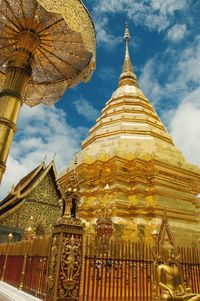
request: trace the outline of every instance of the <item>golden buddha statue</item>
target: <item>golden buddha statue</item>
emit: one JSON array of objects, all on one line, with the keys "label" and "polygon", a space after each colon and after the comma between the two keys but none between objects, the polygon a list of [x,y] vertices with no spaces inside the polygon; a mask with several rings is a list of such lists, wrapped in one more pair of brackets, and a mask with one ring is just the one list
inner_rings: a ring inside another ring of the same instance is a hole
[{"label": "golden buddha statue", "polygon": [[196,301],[200,301],[200,294],[195,294],[190,292],[190,288],[186,288],[186,287],[182,278],[181,272],[179,267],[179,263],[177,260],[175,252],[175,248],[171,245],[167,245],[163,246],[163,254],[164,252],[163,259],[165,260],[164,264],[160,264],[157,269],[157,278],[158,284],[160,287],[162,291],[161,292],[161,301],[168,300],[176,301],[180,300],[187,301],[185,300]]}]

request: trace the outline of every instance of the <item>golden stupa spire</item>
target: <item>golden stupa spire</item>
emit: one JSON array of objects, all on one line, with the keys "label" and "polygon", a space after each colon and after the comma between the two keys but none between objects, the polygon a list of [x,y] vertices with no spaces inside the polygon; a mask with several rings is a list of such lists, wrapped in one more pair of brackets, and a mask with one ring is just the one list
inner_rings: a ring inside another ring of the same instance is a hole
[{"label": "golden stupa spire", "polygon": [[129,30],[128,28],[128,24],[126,23],[125,31],[124,35],[124,39],[126,44],[125,57],[123,68],[123,73],[128,72],[133,72],[133,68],[131,62],[129,52],[129,44],[128,44],[131,37],[130,36]]},{"label": "golden stupa spire", "polygon": [[[118,150],[120,142],[121,144],[120,149],[126,146],[133,151],[134,148],[137,148],[137,143],[142,144],[143,142],[143,147],[149,151],[149,146],[145,143],[152,140],[152,149],[156,149],[156,143],[160,144],[165,142],[170,145],[174,145],[171,137],[167,132],[151,104],[145,96],[139,87],[135,73],[131,61],[129,53],[129,46],[130,36],[127,24],[126,25],[124,37],[125,41],[125,58],[117,89],[115,90],[110,99],[106,104],[102,111],[100,116],[97,120],[95,125],[90,129],[88,138],[82,143],[82,149],[89,147],[96,149],[97,150],[103,146],[107,147],[106,152],[114,148]],[[114,141],[116,141],[115,147],[112,148],[110,142],[111,138],[113,147],[114,145]],[[97,143],[102,146],[97,147]]]},{"label": "golden stupa spire", "polygon": [[131,61],[129,53],[129,45],[130,35],[128,27],[128,24],[126,23],[124,38],[126,46],[125,51],[125,56],[124,63],[118,86],[129,85],[133,85],[138,87],[137,78],[134,72]]}]

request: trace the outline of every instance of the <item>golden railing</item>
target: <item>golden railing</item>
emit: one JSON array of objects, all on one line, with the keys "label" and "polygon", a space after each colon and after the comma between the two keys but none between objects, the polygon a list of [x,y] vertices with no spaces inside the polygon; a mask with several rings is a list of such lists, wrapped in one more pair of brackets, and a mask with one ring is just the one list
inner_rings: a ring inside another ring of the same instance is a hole
[{"label": "golden railing", "polygon": [[181,264],[183,276],[183,278],[186,284],[186,286],[191,287],[192,291],[198,293],[200,293],[200,249],[198,248],[181,247],[177,249],[181,256]]},{"label": "golden railing", "polygon": [[[83,264],[82,290],[81,301],[106,301],[111,300],[120,301],[130,300],[143,301],[153,301],[153,269],[152,246],[141,243],[122,241],[111,241],[108,246],[95,245],[94,241],[87,238],[84,249],[85,253]],[[179,247],[181,257],[180,263],[183,271],[183,275],[186,286],[190,286],[195,293],[200,293],[200,249],[195,248]],[[160,292],[158,288],[158,298],[160,294]]]},{"label": "golden railing", "polygon": [[[126,241],[110,241],[108,245],[98,244],[92,239],[86,237],[84,247],[83,265],[82,270],[81,301],[106,301],[110,300],[121,301],[127,301],[131,300],[142,301],[150,301],[154,300],[153,293],[153,267],[152,246],[141,243]],[[25,240],[14,243],[5,243],[0,245],[0,276],[2,280],[31,294],[39,297],[45,301],[47,286],[46,288],[47,264],[50,248],[50,237],[37,237],[31,240]],[[200,293],[200,248],[179,247],[180,261],[184,280],[187,287],[191,287],[192,291],[196,293]],[[158,298],[160,293],[158,289]]]},{"label": "golden railing", "polygon": [[0,279],[8,283],[33,295],[39,297],[44,298],[46,293],[46,286],[47,264],[50,245],[50,236],[44,237],[36,237],[30,240],[23,240],[19,242],[11,243],[6,243],[0,244]]}]

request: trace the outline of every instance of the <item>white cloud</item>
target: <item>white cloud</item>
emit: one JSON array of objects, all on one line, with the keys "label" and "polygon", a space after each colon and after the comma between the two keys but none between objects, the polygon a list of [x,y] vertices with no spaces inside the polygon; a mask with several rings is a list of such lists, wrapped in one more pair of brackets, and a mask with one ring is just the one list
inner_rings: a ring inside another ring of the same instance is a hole
[{"label": "white cloud", "polygon": [[95,14],[95,26],[97,33],[97,42],[98,44],[102,44],[106,49],[112,48],[120,43],[121,39],[121,37],[117,37],[111,34],[108,24],[108,19],[106,16],[99,14]]},{"label": "white cloud", "polygon": [[153,9],[156,9],[160,11],[160,13],[165,15],[168,14],[172,14],[176,11],[184,9],[186,7],[187,1],[185,0],[165,0],[167,1],[159,0],[151,0],[151,5]]},{"label": "white cloud", "polygon": [[24,176],[39,164],[47,154],[47,163],[51,160],[56,152],[56,165],[59,171],[65,168],[67,164],[73,157],[74,153],[78,151],[80,143],[86,130],[85,128],[73,128],[68,125],[66,119],[66,115],[64,111],[54,106],[50,107],[41,106],[30,108],[24,105],[21,111],[18,126],[18,131],[15,137],[7,164],[7,168],[3,178],[3,181],[1,187],[1,197],[10,191],[12,185],[15,184]]},{"label": "white cloud", "polygon": [[[154,104],[170,99],[176,105],[189,94],[192,90],[196,89],[199,85],[200,79],[200,35],[195,37],[194,41],[190,42],[190,43],[186,48],[181,51],[178,49],[174,49],[168,48],[162,53],[158,54],[153,58],[146,62],[146,63],[142,69],[139,79],[140,84],[146,95]],[[164,83],[159,81],[164,78]]]},{"label": "white cloud", "polygon": [[187,34],[188,33],[186,24],[177,24],[173,26],[168,30],[167,35],[167,39],[172,41],[173,42],[177,42],[183,39]]},{"label": "white cloud", "polygon": [[158,73],[155,67],[155,59],[150,59],[144,66],[142,70],[142,72],[139,78],[139,81],[140,85],[144,91],[147,96],[150,96],[151,100],[151,103],[154,104],[158,101],[158,99],[162,98],[163,94],[163,88],[159,82],[158,81]]},{"label": "white cloud", "polygon": [[169,124],[170,132],[176,144],[181,150],[187,159],[189,161],[200,166],[200,143],[199,145],[200,138],[200,117],[199,119],[200,113],[200,87],[187,95],[178,107],[174,112],[173,116],[171,116],[171,120]]},{"label": "white cloud", "polygon": [[166,106],[161,118],[166,124],[174,140],[176,145],[183,153],[188,161],[194,164],[200,165],[200,145],[199,143],[200,137],[200,69],[200,34],[181,51],[176,49],[171,50],[167,49],[161,56],[157,55],[145,64],[140,77],[140,84],[145,93],[154,104],[160,104],[163,102],[167,101],[170,108],[168,112],[166,112]]},{"label": "white cloud", "polygon": [[107,42],[109,44],[106,46],[114,46],[117,44],[117,40],[111,35],[112,27],[108,25],[108,15],[121,14],[125,15],[137,25],[147,26],[146,27],[151,30],[155,30],[159,32],[165,29],[170,26],[174,22],[175,18],[175,13],[178,11],[184,11],[189,4],[187,0],[152,0],[148,1],[144,0],[109,0],[111,1],[104,0],[100,1],[96,0],[93,5],[93,11],[92,11],[96,26],[97,26],[97,39],[100,43],[102,42],[106,45]]},{"label": "white cloud", "polygon": [[195,83],[199,84],[200,80],[200,35],[198,35],[197,37],[196,35],[194,42],[192,43],[180,54],[180,58],[178,60],[177,67],[179,71],[179,76],[178,80],[184,83],[188,84],[192,82]]},{"label": "white cloud", "polygon": [[80,98],[76,100],[72,103],[76,106],[75,107],[76,111],[81,115],[85,117],[86,119],[91,121],[96,120],[99,114],[99,111],[92,106],[89,102],[82,98]]},{"label": "white cloud", "polygon": [[14,159],[11,155],[9,155],[7,163],[7,168],[5,173],[3,177],[3,180],[1,185],[0,198],[1,201],[1,198],[9,193],[13,184],[16,184],[19,179],[20,179],[30,172],[30,171],[26,165],[25,164],[21,164],[18,160]]}]

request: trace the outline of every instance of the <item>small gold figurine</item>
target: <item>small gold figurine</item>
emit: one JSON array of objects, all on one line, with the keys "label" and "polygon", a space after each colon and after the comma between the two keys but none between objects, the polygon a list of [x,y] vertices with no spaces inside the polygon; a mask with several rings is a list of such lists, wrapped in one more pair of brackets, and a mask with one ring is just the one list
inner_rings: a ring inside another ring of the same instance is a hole
[{"label": "small gold figurine", "polygon": [[159,299],[163,301],[165,300],[176,301],[180,300],[187,301],[185,300],[196,301],[200,301],[200,294],[195,294],[190,292],[190,288],[186,288],[186,287],[183,281],[179,267],[179,263],[178,263],[175,251],[175,249],[172,245],[168,244],[163,246],[163,251],[165,251],[163,255],[163,259],[165,260],[164,264],[160,264],[157,269],[157,276],[158,284],[160,287],[162,291],[161,292],[161,299]]}]

